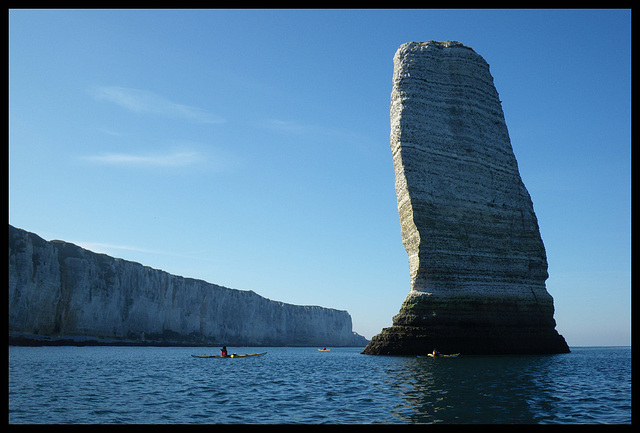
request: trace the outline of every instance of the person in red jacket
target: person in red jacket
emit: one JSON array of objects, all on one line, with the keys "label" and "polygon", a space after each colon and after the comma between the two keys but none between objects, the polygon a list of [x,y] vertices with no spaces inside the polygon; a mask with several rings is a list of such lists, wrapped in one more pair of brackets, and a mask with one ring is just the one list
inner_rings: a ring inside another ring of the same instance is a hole
[{"label": "person in red jacket", "polygon": [[223,346],[223,347],[220,352],[221,352],[221,356],[225,357],[229,355],[228,354],[226,347],[227,346]]}]

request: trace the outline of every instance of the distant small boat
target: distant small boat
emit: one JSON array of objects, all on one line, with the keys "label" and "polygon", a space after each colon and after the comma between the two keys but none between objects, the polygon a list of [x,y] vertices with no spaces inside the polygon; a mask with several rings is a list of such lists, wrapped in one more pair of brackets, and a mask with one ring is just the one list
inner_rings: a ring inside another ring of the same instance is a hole
[{"label": "distant small boat", "polygon": [[249,354],[233,354],[225,356],[217,355],[191,355],[192,357],[197,358],[241,358],[257,356],[263,355],[267,353],[268,352],[261,352],[263,353]]},{"label": "distant small boat", "polygon": [[324,349],[316,349],[319,351],[330,351],[330,349],[322,348]]}]

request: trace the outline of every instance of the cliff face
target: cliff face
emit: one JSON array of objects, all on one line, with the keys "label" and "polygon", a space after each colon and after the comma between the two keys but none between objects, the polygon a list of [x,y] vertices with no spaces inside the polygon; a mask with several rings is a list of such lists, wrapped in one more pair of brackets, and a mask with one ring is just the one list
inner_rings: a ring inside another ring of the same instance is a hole
[{"label": "cliff face", "polygon": [[424,43],[411,42],[400,46],[394,58],[393,88],[391,95],[391,145],[402,240],[408,255],[411,281],[410,291],[391,327],[372,339],[364,353],[423,354],[437,348],[442,352],[487,353],[552,353],[569,351],[565,341],[555,330],[553,299],[546,290],[547,260],[531,199],[521,179],[511,145],[500,102],[487,62],[470,48],[456,42],[430,42]]},{"label": "cliff face", "polygon": [[297,306],[269,300],[253,292],[229,289],[202,281],[176,276],[135,263],[92,252],[62,241],[47,242],[34,234],[9,226],[9,334],[61,338],[85,338],[147,344],[204,344],[238,346],[322,345],[343,346],[352,345],[353,339],[351,318],[348,312],[314,306]]}]

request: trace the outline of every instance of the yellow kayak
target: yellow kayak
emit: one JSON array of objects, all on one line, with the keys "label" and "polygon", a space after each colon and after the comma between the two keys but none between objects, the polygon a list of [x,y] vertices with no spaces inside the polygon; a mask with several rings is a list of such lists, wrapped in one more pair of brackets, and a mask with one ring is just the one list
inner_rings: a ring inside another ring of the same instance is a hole
[{"label": "yellow kayak", "polygon": [[330,349],[316,349],[319,351],[330,351]]},{"label": "yellow kayak", "polygon": [[430,353],[426,355],[429,357],[435,358],[446,357],[456,357],[461,354],[459,353],[446,355],[444,354],[436,354]]},{"label": "yellow kayak", "polygon": [[233,354],[225,356],[217,355],[191,355],[192,357],[197,358],[240,358],[258,356],[266,354],[268,352],[261,352],[263,353],[249,354]]}]

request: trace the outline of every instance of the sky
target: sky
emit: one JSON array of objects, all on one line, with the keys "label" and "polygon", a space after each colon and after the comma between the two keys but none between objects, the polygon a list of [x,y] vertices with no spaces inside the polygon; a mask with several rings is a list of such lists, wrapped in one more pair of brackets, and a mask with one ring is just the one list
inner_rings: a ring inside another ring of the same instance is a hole
[{"label": "sky", "polygon": [[549,264],[548,292],[554,297],[556,328],[571,346],[631,345],[631,10],[381,10],[9,10],[8,71],[8,223],[49,240],[57,239],[185,277],[200,279],[233,289],[250,290],[272,300],[301,305],[317,305],[349,311],[355,331],[369,339],[391,324],[409,290],[409,264],[401,239],[389,138],[389,112],[394,52],[408,41],[455,40],[471,47],[487,61],[500,97],[520,174],[532,198]]}]

